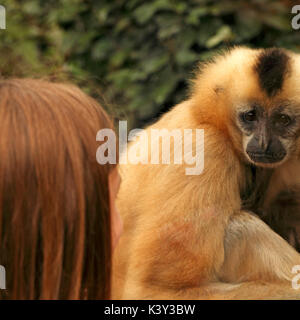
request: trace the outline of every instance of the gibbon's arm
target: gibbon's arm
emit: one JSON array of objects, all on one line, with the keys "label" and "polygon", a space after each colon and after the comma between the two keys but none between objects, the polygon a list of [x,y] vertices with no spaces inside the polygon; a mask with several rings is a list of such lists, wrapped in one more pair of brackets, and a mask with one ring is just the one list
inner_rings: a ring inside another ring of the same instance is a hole
[{"label": "gibbon's arm", "polygon": [[219,274],[220,279],[226,282],[230,282],[234,283],[260,279],[268,281],[279,280],[286,280],[291,284],[292,279],[295,275],[292,272],[292,266],[300,264],[300,256],[298,252],[261,220],[257,217],[250,213],[241,211],[241,212],[232,216],[231,217],[225,231],[224,247],[225,249],[225,260]]},{"label": "gibbon's arm", "polygon": [[[184,167],[171,165],[166,166],[128,165],[124,167],[126,177],[123,181],[119,196],[119,205],[123,209],[123,217],[128,233],[123,237],[115,255],[115,276],[113,290],[113,298],[133,299],[219,299],[251,297],[271,298],[300,296],[286,280],[292,278],[291,268],[296,264],[300,264],[300,256],[282,239],[257,218],[241,211],[240,189],[243,179],[243,170],[228,142],[219,131],[207,126],[205,130],[205,164],[203,173],[198,176],[184,176]],[[263,284],[266,281],[278,290],[273,292]],[[140,199],[135,199],[133,190],[139,190]],[[222,284],[221,281],[229,281],[233,284]],[[286,283],[275,284],[279,281],[286,281]],[[238,281],[248,281],[238,285]],[[159,174],[161,179],[155,179]],[[246,259],[247,263],[242,262]]]},{"label": "gibbon's arm", "polygon": [[[300,161],[299,156],[297,153],[294,157],[275,170],[270,181],[260,216],[262,220],[266,222],[273,230],[287,241],[300,253],[300,174],[299,176],[300,168]],[[300,151],[300,146],[297,146],[296,150]]]},{"label": "gibbon's arm", "polygon": [[[300,290],[292,289],[292,278],[296,275],[291,272],[293,266],[300,263],[299,254],[284,240],[274,232],[263,222],[255,216],[249,213],[242,211],[231,217],[225,231],[225,238],[224,242],[225,252],[224,263],[216,274],[206,281],[201,281],[197,284],[183,285],[181,280],[188,272],[192,274],[197,272],[197,265],[192,265],[193,261],[197,263],[196,253],[186,252],[182,255],[182,244],[179,243],[174,253],[178,254],[177,259],[181,262],[181,267],[174,261],[171,265],[167,255],[164,263],[148,265],[148,271],[153,276],[147,282],[141,282],[136,279],[128,279],[123,298],[130,299],[228,299],[300,299]],[[161,274],[154,278],[153,271]],[[169,247],[169,252],[174,250]]]},{"label": "gibbon's arm", "polygon": [[149,300],[274,300],[272,299],[281,300],[300,300],[300,295],[299,290],[292,289],[291,285],[287,283],[263,281],[264,280],[259,280],[255,281],[249,281],[236,284],[217,282],[207,284],[203,286],[179,289],[166,288],[162,289],[157,287],[147,287],[139,288],[138,291],[143,293],[137,296],[133,293],[128,295],[128,299]]}]

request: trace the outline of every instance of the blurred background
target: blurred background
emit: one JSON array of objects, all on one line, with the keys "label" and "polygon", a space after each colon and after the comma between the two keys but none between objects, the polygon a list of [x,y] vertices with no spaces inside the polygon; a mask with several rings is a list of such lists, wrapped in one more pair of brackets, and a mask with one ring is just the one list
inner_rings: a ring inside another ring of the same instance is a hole
[{"label": "blurred background", "polygon": [[251,47],[284,47],[300,53],[300,30],[293,30],[291,26],[292,15],[291,8],[300,1],[244,0],[187,0],[183,1],[173,0],[63,0],[59,1],[53,0],[8,0],[0,2],[6,9],[6,30],[0,30],[0,70],[3,77],[15,76],[48,77],[54,80],[69,80],[77,84],[88,93],[100,99],[103,105],[118,118],[129,119],[129,127],[140,127],[151,121],[186,97],[188,82],[198,62],[208,59],[218,50],[235,45],[247,45]]}]

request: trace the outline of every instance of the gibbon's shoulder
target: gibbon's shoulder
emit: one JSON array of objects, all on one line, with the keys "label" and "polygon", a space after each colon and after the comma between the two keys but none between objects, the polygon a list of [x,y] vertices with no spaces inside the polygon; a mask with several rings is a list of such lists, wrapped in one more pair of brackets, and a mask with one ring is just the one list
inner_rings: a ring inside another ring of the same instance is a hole
[{"label": "gibbon's shoulder", "polygon": [[172,107],[169,111],[164,114],[154,123],[147,128],[154,129],[159,129],[168,128],[169,130],[176,129],[193,128],[197,126],[197,122],[195,120],[193,116],[192,109],[194,106],[191,100],[186,100]]}]

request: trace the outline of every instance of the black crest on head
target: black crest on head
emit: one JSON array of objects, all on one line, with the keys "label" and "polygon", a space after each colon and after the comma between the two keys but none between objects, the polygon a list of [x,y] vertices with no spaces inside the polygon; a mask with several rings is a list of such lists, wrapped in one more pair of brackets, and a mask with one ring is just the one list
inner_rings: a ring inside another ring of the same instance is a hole
[{"label": "black crest on head", "polygon": [[258,75],[261,88],[270,96],[274,95],[281,89],[286,75],[289,69],[289,58],[285,51],[281,49],[273,48],[264,50],[258,57],[254,68]]}]

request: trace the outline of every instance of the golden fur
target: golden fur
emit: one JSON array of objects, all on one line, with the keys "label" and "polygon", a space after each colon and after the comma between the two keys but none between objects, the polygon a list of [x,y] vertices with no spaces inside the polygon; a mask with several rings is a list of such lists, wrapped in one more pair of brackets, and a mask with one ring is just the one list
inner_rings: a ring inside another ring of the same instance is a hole
[{"label": "golden fur", "polygon": [[124,223],[124,233],[115,253],[112,299],[251,299],[300,298],[300,292],[292,289],[291,280],[294,275],[290,272],[293,266],[300,263],[300,255],[284,240],[252,213],[243,211],[240,194],[247,183],[246,160],[243,154],[242,138],[238,128],[233,123],[235,108],[241,101],[255,99],[263,102],[266,108],[271,108],[274,99],[291,99],[300,101],[300,86],[294,80],[300,77],[300,64],[298,56],[289,53],[293,66],[293,76],[286,80],[280,93],[270,99],[259,87],[253,65],[260,50],[253,50],[245,48],[235,48],[226,55],[218,57],[215,62],[207,64],[194,81],[192,93],[189,99],[175,107],[158,121],[147,129],[150,138],[149,130],[154,128],[179,129],[204,129],[204,169],[201,175],[186,175],[184,165],[125,164],[120,166],[122,181],[118,203]]}]

